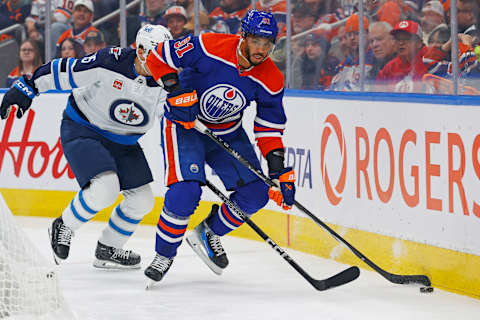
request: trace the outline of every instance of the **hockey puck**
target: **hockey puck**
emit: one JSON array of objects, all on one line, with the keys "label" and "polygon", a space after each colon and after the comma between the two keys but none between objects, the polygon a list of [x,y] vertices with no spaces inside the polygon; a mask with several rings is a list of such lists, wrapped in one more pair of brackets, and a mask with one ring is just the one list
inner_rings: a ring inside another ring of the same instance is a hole
[{"label": "hockey puck", "polygon": [[434,288],[430,286],[423,286],[425,287],[420,287],[420,292],[425,293],[430,293],[434,291]]}]

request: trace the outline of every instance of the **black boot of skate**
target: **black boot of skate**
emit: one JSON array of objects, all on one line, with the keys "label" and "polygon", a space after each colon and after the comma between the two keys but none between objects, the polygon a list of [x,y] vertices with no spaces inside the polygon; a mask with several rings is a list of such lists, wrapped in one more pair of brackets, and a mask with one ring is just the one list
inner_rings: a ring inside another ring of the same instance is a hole
[{"label": "black boot of skate", "polygon": [[158,282],[163,278],[170,268],[173,263],[174,258],[169,258],[162,256],[157,253],[152,262],[144,271],[145,276],[151,280],[147,284],[147,289],[151,287],[154,283]]},{"label": "black boot of skate", "polygon": [[213,272],[219,275],[222,273],[223,269],[227,267],[229,262],[226,254],[220,242],[220,236],[216,235],[208,226],[206,222],[211,215],[215,214],[218,210],[219,206],[214,204],[208,217],[197,226],[190,235],[186,237],[186,241]]},{"label": "black boot of skate", "polygon": [[111,269],[140,269],[141,256],[136,253],[130,250],[124,250],[124,249],[107,246],[97,241],[97,247],[95,253],[96,260],[94,261],[93,266],[98,268]]},{"label": "black boot of skate", "polygon": [[50,238],[51,245],[54,255],[54,259],[56,264],[60,264],[60,261],[68,258],[70,247],[71,239],[73,235],[73,231],[63,223],[62,217],[57,217],[52,223],[51,227],[48,229]]}]

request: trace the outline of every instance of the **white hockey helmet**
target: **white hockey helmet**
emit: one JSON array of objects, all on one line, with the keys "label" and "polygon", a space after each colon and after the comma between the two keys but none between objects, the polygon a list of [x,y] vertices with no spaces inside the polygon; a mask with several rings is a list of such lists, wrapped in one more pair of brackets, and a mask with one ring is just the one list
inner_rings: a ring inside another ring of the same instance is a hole
[{"label": "white hockey helmet", "polygon": [[[151,50],[155,49],[156,46],[161,42],[174,39],[173,38],[169,30],[165,27],[161,25],[155,25],[147,24],[139,29],[136,36],[136,50],[137,56],[142,64],[142,67],[145,62],[147,57]],[[143,56],[139,56],[139,48],[143,48],[144,52]]]}]

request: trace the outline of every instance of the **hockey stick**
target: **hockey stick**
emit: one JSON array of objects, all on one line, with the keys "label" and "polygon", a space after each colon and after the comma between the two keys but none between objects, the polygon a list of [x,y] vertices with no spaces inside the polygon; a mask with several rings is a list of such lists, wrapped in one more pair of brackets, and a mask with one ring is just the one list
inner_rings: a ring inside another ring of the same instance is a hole
[{"label": "hockey stick", "polygon": [[[413,283],[422,284],[426,286],[430,286],[431,282],[427,275],[400,275],[391,273],[381,268],[359,251],[326,224],[318,218],[297,201],[294,202],[295,206],[307,215],[316,223],[333,236],[336,240],[345,246],[360,259],[390,282],[398,284],[406,284]],[[272,180],[264,175],[263,172],[254,167],[228,144],[209,130],[204,124],[197,120],[195,123],[195,129],[206,135],[237,160],[255,174],[270,187],[278,187]]]},{"label": "hockey stick", "polygon": [[283,258],[317,290],[322,291],[348,283],[358,278],[360,272],[358,266],[353,266],[329,278],[321,280],[314,279],[297,264],[294,260],[265,233],[233,202],[218,189],[209,181],[207,179],[206,183],[209,189],[213,192],[233,211],[237,214],[266,242]]}]

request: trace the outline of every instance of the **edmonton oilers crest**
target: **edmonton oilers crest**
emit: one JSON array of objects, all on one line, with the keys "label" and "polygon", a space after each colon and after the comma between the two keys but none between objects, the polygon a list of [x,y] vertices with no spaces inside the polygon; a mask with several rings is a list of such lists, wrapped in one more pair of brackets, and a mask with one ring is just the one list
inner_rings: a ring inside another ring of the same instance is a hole
[{"label": "edmonton oilers crest", "polygon": [[221,120],[240,112],[246,105],[246,99],[242,92],[232,85],[226,84],[218,84],[204,92],[200,100],[200,106],[202,115],[206,120],[215,121]]},{"label": "edmonton oilers crest", "polygon": [[110,107],[110,117],[115,121],[122,124],[132,126],[142,126],[148,123],[149,118],[148,115],[143,108],[139,104],[127,99],[121,99],[113,102]]}]

